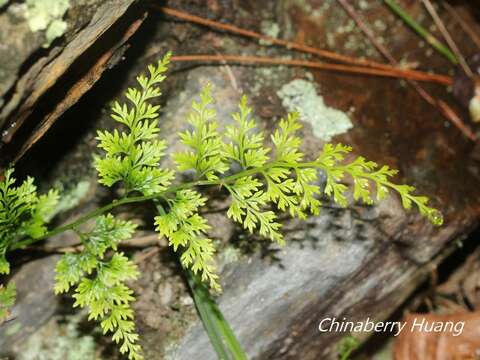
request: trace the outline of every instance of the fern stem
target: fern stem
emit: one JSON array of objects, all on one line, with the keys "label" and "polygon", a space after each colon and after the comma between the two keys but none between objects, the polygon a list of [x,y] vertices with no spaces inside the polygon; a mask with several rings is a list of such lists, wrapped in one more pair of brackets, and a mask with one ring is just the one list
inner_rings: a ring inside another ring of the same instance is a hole
[{"label": "fern stem", "polygon": [[[315,168],[323,171],[327,173],[332,171],[332,167],[326,166],[320,162],[316,161],[293,164],[277,161],[273,161],[261,167],[248,169],[226,177],[215,180],[199,180],[184,183],[180,185],[172,186],[161,192],[149,195],[126,197],[122,199],[114,201],[87,214],[72,222],[54,229],[37,238],[29,238],[15,243],[9,248],[12,250],[19,249],[63,232],[74,229],[91,219],[103,214],[119,206],[135,203],[158,199],[175,192],[200,186],[223,186],[233,183],[240,178],[263,173],[273,167],[296,168]],[[400,193],[396,184],[386,181],[381,181],[382,185],[386,186]],[[365,172],[359,176],[372,180],[379,181],[369,173]],[[333,168],[340,169],[349,173],[348,165],[339,165]],[[414,197],[407,195],[408,198],[418,204]]]},{"label": "fern stem", "polygon": [[[218,180],[200,180],[184,183],[180,185],[170,187],[163,192],[149,195],[126,197],[112,202],[102,207],[96,209],[82,216],[78,219],[65,225],[57,227],[37,238],[29,238],[15,243],[9,248],[12,250],[20,249],[24,247],[45,239],[59,234],[66,231],[74,229],[88,221],[113,209],[119,206],[161,198],[168,194],[198,186],[206,186],[225,185],[233,183],[239,178],[265,172],[267,169],[274,167],[286,167],[291,168],[293,165],[277,161],[274,161],[261,167],[245,170]],[[313,167],[327,170],[317,162],[307,162],[298,164],[293,167]]]},{"label": "fern stem", "polygon": [[160,198],[168,194],[184,189],[196,186],[215,185],[215,182],[211,181],[195,181],[182,184],[182,185],[171,187],[160,193],[143,196],[138,196],[126,197],[122,199],[114,201],[106,205],[88,213],[76,220],[72,222],[54,229],[46,233],[42,236],[34,239],[25,239],[14,244],[11,248],[12,250],[21,248],[36,242],[40,241],[68,230],[72,230],[76,228],[89,220],[105,213],[116,207],[128,204],[142,202]]},{"label": "fern stem", "polygon": [[253,175],[266,170],[271,167],[278,166],[282,164],[275,162],[266,165],[260,168],[246,170],[218,180],[200,180],[184,183],[180,185],[170,187],[163,191],[162,192],[149,195],[126,197],[122,199],[114,201],[102,207],[96,209],[88,213],[76,220],[72,222],[54,229],[37,238],[30,238],[17,242],[10,247],[11,250],[19,249],[63,232],[74,229],[91,219],[103,214],[119,206],[161,198],[168,194],[198,186],[210,186],[221,185],[235,182],[239,178],[246,176]]}]

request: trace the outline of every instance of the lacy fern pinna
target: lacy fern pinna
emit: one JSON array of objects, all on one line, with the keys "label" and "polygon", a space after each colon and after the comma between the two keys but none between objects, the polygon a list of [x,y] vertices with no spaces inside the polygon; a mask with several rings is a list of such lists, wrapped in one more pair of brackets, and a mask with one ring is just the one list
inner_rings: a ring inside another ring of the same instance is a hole
[{"label": "lacy fern pinna", "polygon": [[[197,101],[193,101],[186,130],[179,135],[186,150],[172,155],[178,167],[174,170],[161,168],[160,163],[167,145],[159,136],[159,107],[149,101],[161,95],[158,85],[164,80],[170,54],[148,69],[148,74],[137,77],[138,87],[127,89],[127,103],[114,102],[112,118],[123,126],[123,130],[99,131],[97,138],[103,153],[94,159],[100,183],[109,187],[121,182],[125,196],[73,222],[48,232],[45,226],[54,209],[59,195],[54,191],[38,197],[32,179],[28,178],[21,186],[15,188],[11,170],[7,171],[5,179],[0,185],[0,273],[9,273],[6,251],[20,248],[66,230],[76,230],[83,244],[82,252],[64,254],[57,265],[55,292],[62,293],[74,289],[75,306],[88,307],[89,319],[99,320],[104,333],[113,332],[113,340],[120,344],[120,352],[128,354],[129,359],[143,359],[135,328],[133,312],[130,305],[134,297],[126,282],[137,278],[139,274],[135,264],[117,248],[120,242],[131,237],[135,230],[133,223],[115,218],[109,211],[119,205],[153,200],[159,212],[154,221],[159,236],[165,236],[175,252],[179,252],[182,265],[197,274],[216,291],[220,290],[214,259],[215,248],[208,236],[209,224],[198,210],[209,201],[200,190],[206,186],[221,186],[229,192],[231,201],[226,215],[249,232],[257,231],[262,236],[283,245],[284,239],[275,209],[288,212],[291,216],[305,219],[308,213],[318,215],[322,206],[321,198],[326,196],[341,206],[347,206],[345,176],[353,178],[353,198],[369,204],[382,199],[391,191],[398,193],[406,210],[416,205],[422,215],[436,225],[442,224],[441,213],[427,205],[427,197],[414,195],[414,188],[407,185],[397,185],[390,180],[396,171],[359,157],[349,162],[344,160],[351,148],[341,144],[326,144],[315,160],[307,162],[300,148],[302,140],[296,133],[301,127],[298,114],[293,113],[282,119],[271,137],[272,149],[265,146],[265,134],[257,129],[245,96],[241,100],[232,122],[220,136],[210,85],[204,87]],[[14,287],[0,287],[0,314],[13,301]],[[191,182],[175,182],[176,174],[184,171],[195,173]],[[78,226],[93,218],[90,231],[80,231]],[[322,188],[319,184],[319,171],[325,175],[326,183]]]}]

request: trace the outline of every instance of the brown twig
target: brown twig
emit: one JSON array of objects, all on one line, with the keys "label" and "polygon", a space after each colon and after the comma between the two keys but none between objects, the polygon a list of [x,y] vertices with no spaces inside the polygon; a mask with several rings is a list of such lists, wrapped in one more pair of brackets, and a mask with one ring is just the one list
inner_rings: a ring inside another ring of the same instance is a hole
[{"label": "brown twig", "polygon": [[470,77],[474,76],[464,57],[457,46],[437,12],[430,1],[431,0],[421,0],[434,21],[436,25],[442,34],[445,40],[450,48],[455,54],[457,58],[460,65],[466,74]]},{"label": "brown twig", "polygon": [[480,37],[461,17],[455,9],[451,5],[446,2],[442,2],[442,4],[445,8],[459,24],[462,27],[463,31],[467,33],[471,39],[476,45],[479,49],[480,47]]},{"label": "brown twig", "polygon": [[437,100],[438,105],[443,113],[450,122],[454,125],[460,130],[461,130],[464,135],[472,141],[475,142],[477,141],[477,137],[470,127],[465,124],[462,120],[457,114],[448,104],[441,100]]},{"label": "brown twig", "polygon": [[[161,241],[156,233],[153,234],[134,238],[121,242],[118,246],[123,248],[128,247],[143,249],[150,248],[148,250],[138,254],[134,257],[134,262],[138,264],[159,253],[165,246]],[[46,246],[42,247],[26,247],[25,250],[29,250],[40,251],[45,253],[54,254],[77,253],[83,251],[84,245],[79,241],[68,246],[58,247],[50,247]]]},{"label": "brown twig", "polygon": [[152,257],[160,252],[161,249],[158,245],[144,252],[137,255],[134,260],[135,263],[138,264],[146,260],[151,257]]},{"label": "brown twig", "polygon": [[[448,120],[455,126],[469,139],[475,142],[477,139],[473,132],[461,119],[450,106],[441,100],[438,100],[434,98],[423,88],[411,78],[407,80],[412,87],[418,92],[421,97],[431,105],[437,108],[447,120]],[[396,65],[399,63],[398,62],[389,51],[388,49],[378,42],[374,35],[355,10],[346,0],[337,0],[352,18],[367,37],[377,49],[391,64]]]},{"label": "brown twig", "polygon": [[[136,237],[128,240],[122,241],[119,245],[119,247],[126,248],[145,248],[153,246],[165,247],[159,238],[159,235],[155,233],[147,235]],[[81,241],[77,241],[67,246],[59,246],[55,247],[47,246],[39,247],[41,246],[29,247],[24,248],[27,250],[32,250],[44,252],[49,253],[65,253],[78,252],[83,249],[83,245]]]},{"label": "brown twig", "polygon": [[209,27],[229,32],[247,37],[266,41],[266,42],[302,52],[350,64],[385,70],[390,72],[400,73],[404,74],[413,70],[411,70],[398,68],[391,65],[376,62],[363,59],[360,59],[309,46],[299,43],[271,37],[249,30],[244,29],[233,25],[222,23],[197,16],[181,11],[157,5],[153,5],[154,8],[168,15],[187,21]]},{"label": "brown twig", "polygon": [[203,62],[231,62],[253,64],[280,65],[298,66],[323,70],[332,70],[341,72],[370,75],[386,77],[401,78],[423,81],[436,82],[444,85],[448,85],[452,84],[452,79],[446,76],[435,74],[431,74],[418,71],[403,71],[399,69],[391,70],[386,70],[363,67],[339,64],[324,63],[320,62],[301,60],[283,59],[268,57],[253,56],[233,55],[214,55],[201,54],[197,55],[191,55],[173,56],[171,59],[172,62],[190,62],[194,61]]}]

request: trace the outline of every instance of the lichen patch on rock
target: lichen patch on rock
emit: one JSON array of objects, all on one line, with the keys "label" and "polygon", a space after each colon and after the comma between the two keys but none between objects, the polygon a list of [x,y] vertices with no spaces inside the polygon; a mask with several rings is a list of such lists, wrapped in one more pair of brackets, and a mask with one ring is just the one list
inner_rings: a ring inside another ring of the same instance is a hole
[{"label": "lichen patch on rock", "polygon": [[276,94],[282,99],[282,104],[289,112],[296,111],[300,112],[301,120],[307,122],[311,125],[315,136],[325,141],[330,141],[332,137],[346,132],[353,127],[353,125],[348,115],[341,111],[327,106],[324,102],[323,97],[318,95],[313,83],[302,79],[296,79],[283,86]]},{"label": "lichen patch on rock", "polygon": [[54,39],[64,34],[67,28],[67,23],[62,20],[63,17],[70,5],[69,0],[26,0],[26,7],[25,16],[32,32],[41,31],[45,31],[45,36],[46,40],[44,44],[45,47],[49,46]]}]

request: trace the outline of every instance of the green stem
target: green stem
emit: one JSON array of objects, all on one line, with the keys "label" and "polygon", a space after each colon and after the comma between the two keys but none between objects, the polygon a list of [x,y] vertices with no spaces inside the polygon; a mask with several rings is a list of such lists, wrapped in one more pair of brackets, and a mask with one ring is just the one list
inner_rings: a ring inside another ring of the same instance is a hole
[{"label": "green stem", "polygon": [[182,185],[171,187],[160,193],[142,196],[136,196],[128,197],[118,200],[114,200],[113,202],[88,213],[76,220],[72,222],[54,229],[35,239],[25,239],[14,244],[11,248],[13,250],[18,249],[36,242],[40,241],[68,230],[74,229],[91,219],[103,214],[111,210],[116,207],[123,205],[161,198],[167,194],[196,186],[213,185],[216,183],[205,180],[203,181],[196,181],[182,184]]},{"label": "green stem", "polygon": [[[215,180],[200,180],[184,183],[180,185],[172,186],[159,193],[148,195],[127,197],[119,200],[115,200],[111,203],[97,209],[68,224],[56,228],[35,239],[30,238],[17,242],[10,247],[10,250],[18,249],[66,231],[74,229],[91,219],[103,214],[118,206],[163,198],[168,194],[174,193],[178,191],[192,188],[198,186],[225,186],[233,183],[240,178],[263,173],[267,170],[273,167],[300,168],[316,168],[328,172],[334,170],[331,166],[327,166],[320,161],[306,162],[305,163],[293,164],[277,161],[273,161],[261,167],[245,170],[229,176]],[[380,181],[384,185],[398,192],[399,192],[397,185],[393,183]],[[363,173],[360,176],[376,181],[380,180],[368,173]],[[340,169],[344,171],[351,172],[347,165],[335,166],[335,169]],[[408,197],[419,206],[417,199],[407,194]]]},{"label": "green stem", "polygon": [[[234,182],[239,178],[246,176],[254,175],[275,166],[284,166],[291,167],[290,165],[277,162],[272,162],[259,168],[249,169],[227,177],[216,180],[200,180],[184,183],[180,185],[170,187],[164,191],[159,193],[149,195],[128,197],[118,200],[114,200],[112,203],[108,204],[82,216],[78,219],[72,222],[54,229],[35,239],[30,238],[17,242],[10,247],[11,250],[19,249],[63,232],[65,231],[74,229],[91,219],[103,214],[118,206],[161,198],[168,194],[198,186],[211,186],[228,184]],[[303,167],[307,166],[312,167],[314,163],[305,163],[299,165]]]},{"label": "green stem", "polygon": [[447,47],[444,45],[423,27],[410,16],[406,11],[397,4],[395,0],[384,0],[388,7],[395,13],[421,37],[440,53],[443,55],[455,65],[458,63],[458,60],[454,53]]}]

